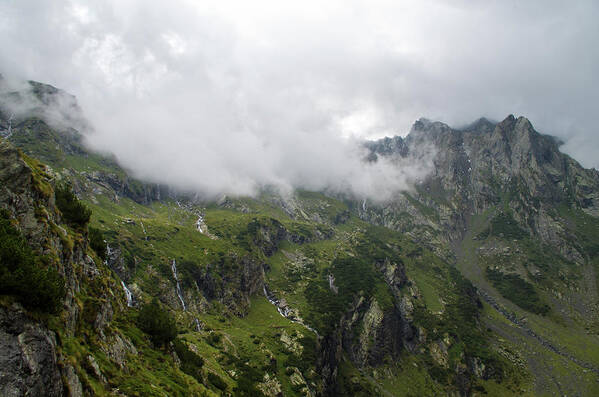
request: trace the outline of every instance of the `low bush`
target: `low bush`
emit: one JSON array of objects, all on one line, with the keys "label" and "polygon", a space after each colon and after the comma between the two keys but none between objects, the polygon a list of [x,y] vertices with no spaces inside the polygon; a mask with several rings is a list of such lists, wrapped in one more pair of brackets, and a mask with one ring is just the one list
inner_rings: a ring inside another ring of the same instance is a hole
[{"label": "low bush", "polygon": [[235,361],[236,371],[238,372],[237,385],[233,390],[233,396],[238,397],[258,397],[265,395],[257,388],[257,384],[263,380],[263,371],[246,364],[243,359],[240,359]]},{"label": "low bush", "polygon": [[59,311],[66,292],[63,279],[55,268],[49,264],[44,262],[44,258],[35,255],[20,232],[11,224],[9,214],[3,209],[0,213],[0,293],[14,296],[28,308],[41,310],[46,312],[55,313]]},{"label": "low bush", "polygon": [[91,215],[91,210],[80,201],[71,190],[70,186],[66,184],[62,184],[57,186],[55,190],[56,205],[61,212],[65,221],[71,226],[76,227],[84,227],[89,222]]},{"label": "low bush", "polygon": [[102,260],[106,260],[107,252],[106,243],[104,242],[104,238],[101,230],[94,228],[90,226],[89,229],[89,242],[90,246],[97,254]]},{"label": "low bush", "polygon": [[526,281],[516,274],[505,274],[499,271],[487,267],[486,273],[487,277],[503,296],[522,308],[536,314],[546,315],[550,309],[548,305],[543,303],[533,285]]},{"label": "low bush", "polygon": [[218,389],[224,391],[226,390],[228,386],[226,382],[223,380],[217,375],[211,372],[208,372],[207,377],[209,382]]},{"label": "low bush", "polygon": [[192,376],[201,382],[201,369],[204,364],[204,359],[189,349],[185,343],[179,339],[174,339],[174,347],[177,354],[181,362],[181,370],[187,374]]},{"label": "low bush", "polygon": [[149,304],[145,304],[140,311],[137,320],[138,327],[149,335],[153,343],[158,346],[163,346],[176,338],[177,334],[177,330],[175,321],[171,314],[161,306],[157,299],[155,297]]},{"label": "low bush", "polygon": [[221,340],[221,336],[220,334],[215,332],[211,332],[208,336],[207,338],[207,342],[212,346],[214,347],[218,347],[220,344]]},{"label": "low bush", "polygon": [[493,236],[500,237],[511,240],[521,240],[526,238],[529,236],[528,232],[521,228],[517,221],[512,216],[511,212],[504,212],[498,214],[492,219],[488,228],[487,228],[477,236],[481,239],[485,239],[489,236]]}]

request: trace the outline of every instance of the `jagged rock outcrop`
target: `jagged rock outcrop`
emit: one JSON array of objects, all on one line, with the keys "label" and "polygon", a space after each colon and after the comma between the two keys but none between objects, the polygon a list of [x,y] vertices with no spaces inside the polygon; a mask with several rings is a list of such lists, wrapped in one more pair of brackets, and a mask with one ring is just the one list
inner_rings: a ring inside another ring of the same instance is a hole
[{"label": "jagged rock outcrop", "polygon": [[593,169],[584,169],[573,159],[559,151],[559,143],[555,138],[537,133],[528,119],[511,115],[498,124],[482,119],[463,129],[453,129],[443,123],[420,119],[414,124],[410,133],[405,139],[398,137],[388,138],[368,144],[373,161],[379,156],[396,155],[405,156],[423,146],[432,145],[436,150],[432,173],[417,185],[415,193],[407,193],[393,202],[381,207],[373,207],[359,214],[366,220],[398,230],[406,231],[447,259],[451,259],[451,255],[440,250],[440,246],[460,240],[466,230],[469,217],[483,212],[496,204],[507,194],[517,198],[510,202],[523,227],[549,244],[563,245],[564,236],[557,235],[550,230],[551,221],[550,208],[561,203],[577,205],[589,214],[599,214],[599,173]]},{"label": "jagged rock outcrop", "polygon": [[402,351],[412,344],[413,333],[404,334],[405,328],[410,329],[410,325],[399,309],[395,307],[385,309],[374,299],[369,302],[360,299],[352,312],[352,316],[343,326],[343,344],[353,362],[359,367],[371,366],[375,367],[381,364],[386,356],[392,359],[398,359]]},{"label": "jagged rock outcrop", "polygon": [[[114,173],[110,173],[102,171],[95,171],[90,173],[86,174],[87,179],[92,183],[114,191],[116,195],[115,199],[118,200],[118,197],[126,197],[140,204],[148,204],[155,201],[159,201],[170,196],[171,192],[169,188],[163,185],[144,183],[132,178]],[[86,191],[91,190],[87,186]]]},{"label": "jagged rock outcrop", "polygon": [[[70,246],[66,231],[59,226],[60,217],[54,205],[54,199],[49,181],[41,168],[35,169],[28,165],[18,151],[5,141],[0,141],[0,207],[6,209],[18,221],[19,227],[33,248],[40,254],[47,255],[53,259],[65,281],[67,293],[64,305],[66,313],[65,326],[70,329],[80,316],[78,306],[72,301],[79,288],[79,281],[75,275],[74,262],[82,259],[84,247],[79,246]],[[62,395],[62,384],[56,349],[55,336],[38,320],[30,319],[22,306],[0,307],[0,342],[2,346],[0,356],[2,375],[0,386],[7,395],[20,396],[33,389],[33,395]]]},{"label": "jagged rock outcrop", "polygon": [[[261,291],[264,281],[264,264],[252,257],[248,256],[238,257],[234,255],[224,259],[220,263],[207,265],[203,270],[199,271],[194,275],[195,281],[199,290],[204,297],[209,300],[216,300],[222,303],[234,313],[241,315],[246,314],[250,304],[250,297]],[[237,269],[236,273],[227,268],[234,262]]]},{"label": "jagged rock outcrop", "polygon": [[403,264],[386,260],[377,265],[393,295],[393,301],[391,305],[386,307],[374,297],[367,299],[363,296],[357,296],[348,311],[343,315],[334,331],[319,340],[320,354],[318,367],[325,380],[325,387],[324,394],[333,395],[338,394],[337,385],[338,366],[344,351],[358,368],[376,367],[382,365],[385,359],[397,360],[403,352],[414,352],[418,342],[418,332],[413,323],[414,295],[411,288],[406,287],[408,281]]},{"label": "jagged rock outcrop", "polygon": [[[7,141],[0,140],[0,207],[8,212],[34,252],[45,257],[47,262],[58,270],[58,274],[63,278],[66,292],[61,312],[57,319],[64,335],[74,336],[83,321],[89,323],[100,338],[104,338],[104,330],[110,322],[115,311],[122,308],[119,297],[113,291],[119,291],[106,268],[98,266],[88,254],[88,241],[84,230],[77,231],[69,230],[55,204],[53,171],[34,160],[25,157]],[[59,351],[60,341],[39,316],[32,316],[29,311],[16,303],[9,306],[0,305],[0,388],[6,396],[37,395],[59,396],[67,393],[72,396],[82,395],[83,391],[77,372]],[[79,295],[83,283],[92,287],[97,295],[92,298],[82,302]]]},{"label": "jagged rock outcrop", "polygon": [[[469,230],[473,216],[488,212],[487,224],[496,213],[509,212],[524,233],[550,245],[575,264],[585,263],[589,255],[567,237],[568,228],[555,209],[559,204],[597,216],[599,205],[599,178],[595,170],[586,170],[560,151],[556,139],[538,134],[527,119],[510,116],[499,124],[482,119],[463,129],[453,129],[442,123],[418,120],[407,138],[393,137],[366,144],[371,151],[366,161],[376,161],[381,156],[411,156],[425,146],[435,153],[432,173],[389,204],[341,201],[316,193],[298,193],[292,197],[270,196],[263,200],[277,212],[258,210],[249,199],[222,199],[217,212],[208,204],[201,210],[190,194],[181,206],[169,188],[135,181],[112,159],[88,153],[78,132],[72,129],[56,130],[43,111],[35,117],[9,114],[0,102],[0,127],[14,129],[11,141],[53,165],[57,171],[46,168],[0,140],[0,207],[6,208],[37,253],[49,255],[68,286],[57,332],[18,305],[0,304],[0,390],[20,396],[28,389],[38,392],[41,378],[48,395],[91,393],[92,386],[113,387],[112,378],[120,371],[132,375],[149,350],[135,330],[135,316],[121,312],[125,305],[122,286],[88,247],[86,232],[65,226],[53,200],[53,180],[70,180],[73,190],[99,210],[98,224],[110,244],[106,265],[128,284],[140,304],[155,296],[175,313],[180,331],[198,332],[197,343],[205,341],[228,357],[205,357],[212,369],[219,367],[231,386],[245,365],[243,350],[255,346],[280,373],[258,378],[258,387],[267,393],[279,394],[287,385],[269,344],[280,342],[285,372],[295,389],[307,394],[319,389],[324,394],[349,393],[336,381],[352,367],[349,383],[382,385],[381,379],[392,372],[391,363],[410,357],[428,383],[452,392],[471,393],[477,378],[498,380],[491,350],[475,351],[466,348],[471,336],[457,331],[460,324],[481,331],[485,325],[475,288],[460,288],[460,279],[443,272],[450,266],[417,245],[424,245],[449,262],[457,260],[457,247]],[[310,330],[310,339],[273,329],[245,344],[226,332],[230,313],[242,317],[249,312],[251,296],[264,293],[284,317]],[[366,221],[409,233],[418,244],[385,238],[370,241],[374,250],[361,252],[356,247],[367,238],[364,225],[355,218],[356,213]],[[370,286],[347,282],[332,266],[339,255],[359,256],[368,271],[351,272],[372,277]],[[312,307],[322,305],[326,320],[326,332],[303,305],[308,284],[326,298],[307,302]],[[527,263],[520,269],[511,262],[499,270],[531,280],[542,274],[539,266]],[[511,241],[490,240],[488,245],[477,246],[479,254],[511,253]],[[54,87],[31,85],[43,106],[51,106],[59,93]],[[323,240],[332,240],[300,249],[297,254],[276,256],[283,245],[308,244]],[[281,298],[277,300],[264,284],[269,262],[274,267],[272,284]],[[202,314],[213,309],[221,310],[223,326],[213,330],[212,311],[205,323]],[[183,367],[185,355],[169,351],[175,367]],[[580,365],[586,363],[557,348],[552,351]],[[67,339],[77,347],[73,357],[60,344]],[[517,315],[496,308],[494,297],[485,300],[503,316]],[[238,211],[230,224],[223,208]],[[378,248],[398,254],[382,260]],[[296,361],[309,350],[306,369]],[[159,200],[152,206],[131,205],[123,196],[143,205]],[[283,256],[295,263],[278,268]],[[474,343],[483,346],[487,333]],[[378,294],[365,288],[376,284]],[[159,220],[151,207],[160,207]],[[584,275],[595,280],[593,269]],[[117,209],[118,217],[104,214]],[[309,344],[317,339],[316,352]],[[571,284],[580,295],[579,285]],[[329,310],[328,301],[337,304]],[[313,369],[314,353],[318,362]]]},{"label": "jagged rock outcrop", "polygon": [[7,397],[18,396],[63,396],[64,390],[58,360],[56,336],[37,320],[30,318],[21,305],[15,304],[10,307],[0,306],[0,394]]}]

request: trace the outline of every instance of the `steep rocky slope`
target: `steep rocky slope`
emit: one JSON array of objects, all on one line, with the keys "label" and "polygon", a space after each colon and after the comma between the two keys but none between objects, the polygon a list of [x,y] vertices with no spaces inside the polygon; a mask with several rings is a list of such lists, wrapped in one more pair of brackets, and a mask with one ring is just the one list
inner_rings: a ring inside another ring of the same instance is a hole
[{"label": "steep rocky slope", "polygon": [[[425,143],[436,147],[435,170],[431,175],[416,186],[415,192],[404,195],[388,205],[370,208],[360,214],[363,219],[409,233],[456,265],[477,287],[482,298],[511,322],[516,329],[502,332],[503,336],[514,340],[514,334],[524,332],[524,338],[534,340],[569,361],[566,366],[582,364],[581,372],[596,371],[598,367],[596,344],[597,303],[597,219],[599,174],[595,169],[585,170],[573,159],[559,151],[559,143],[555,138],[539,134],[525,117],[516,118],[511,115],[498,124],[482,119],[461,130],[453,129],[443,123],[419,120],[405,139],[397,137],[372,143],[368,146],[377,156],[404,155]],[[574,374],[577,370],[540,370],[536,356],[538,351],[529,351],[529,364],[537,369],[537,392],[546,392],[558,385],[559,392],[580,392],[574,385],[575,374],[569,379],[564,373]],[[577,343],[565,339],[567,334],[576,335]],[[494,321],[490,321],[491,328],[499,327]]]},{"label": "steep rocky slope", "polygon": [[[122,293],[108,270],[89,247],[85,230],[67,225],[57,207],[53,185],[55,180],[50,169],[23,154],[5,141],[0,141],[0,207],[7,211],[6,215],[36,254],[43,260],[37,266],[55,269],[64,283],[64,293],[60,297],[60,306],[54,315],[39,304],[24,308],[21,303],[23,299],[4,299],[1,309],[2,379],[2,394],[7,395],[46,395],[81,394],[82,386],[75,367],[63,350],[65,338],[69,338],[78,333],[85,325],[92,326],[97,334],[104,336],[104,331],[115,313],[122,310],[121,297]],[[44,278],[26,278],[30,284],[24,287],[34,290],[48,288]],[[54,298],[43,290],[40,299]]]}]

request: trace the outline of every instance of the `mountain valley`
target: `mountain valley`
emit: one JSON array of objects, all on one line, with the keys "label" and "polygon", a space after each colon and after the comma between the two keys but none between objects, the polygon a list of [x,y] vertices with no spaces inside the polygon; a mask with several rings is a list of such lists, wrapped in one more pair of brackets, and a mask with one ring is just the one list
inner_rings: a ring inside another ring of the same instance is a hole
[{"label": "mountain valley", "polygon": [[[97,153],[85,146],[86,122],[73,97],[59,124],[50,117],[66,94],[51,86],[30,81],[29,92],[3,92],[0,98],[0,263],[3,280],[0,289],[0,394],[8,396],[34,395],[219,396],[544,396],[591,396],[599,394],[599,171],[585,168],[561,151],[558,139],[538,133],[527,118],[510,116],[499,122],[481,119],[461,129],[424,119],[417,120],[408,135],[366,142],[367,162],[419,158],[424,147],[433,152],[431,172],[411,188],[381,202],[338,192],[297,190],[289,194],[265,187],[257,197],[222,196],[217,200],[205,200],[200,195],[137,179],[111,155]],[[35,105],[13,112],[13,104],[33,96]]]}]

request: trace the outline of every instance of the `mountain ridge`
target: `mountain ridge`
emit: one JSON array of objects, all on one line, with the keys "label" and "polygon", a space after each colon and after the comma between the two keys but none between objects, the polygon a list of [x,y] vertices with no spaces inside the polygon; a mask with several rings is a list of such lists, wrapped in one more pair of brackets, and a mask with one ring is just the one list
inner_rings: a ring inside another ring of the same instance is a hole
[{"label": "mountain ridge", "polygon": [[[10,125],[15,131],[1,143],[4,151],[0,171],[21,170],[4,183],[0,206],[9,210],[12,221],[27,234],[28,224],[49,224],[40,238],[27,237],[36,250],[44,239],[63,239],[54,265],[64,273],[68,291],[61,316],[39,329],[58,336],[50,348],[53,394],[141,395],[207,395],[255,393],[262,395],[534,395],[546,393],[593,395],[596,388],[594,370],[599,367],[597,307],[599,177],[596,170],[587,170],[561,151],[554,138],[539,134],[526,118],[511,115],[497,124],[481,119],[459,130],[442,123],[418,120],[406,138],[396,137],[365,143],[372,162],[383,156],[408,156],[425,144],[435,148],[433,172],[409,191],[396,194],[390,202],[378,203],[300,190],[287,197],[266,191],[254,198],[227,198],[217,202],[203,202],[160,186],[136,181],[113,160],[85,149],[75,130],[53,128],[34,112]],[[92,212],[90,226],[97,229],[109,248],[105,263],[90,246],[91,229],[78,230],[64,223],[53,202],[56,188],[66,181]],[[154,297],[174,317],[179,334],[164,349],[154,346],[135,318]],[[38,327],[37,315],[8,296],[1,301],[4,312],[29,318],[33,327]],[[0,355],[22,386],[36,377],[19,372],[17,358]],[[3,326],[0,342],[14,351],[28,348]],[[0,108],[0,126],[8,126],[8,113]],[[2,391],[15,385],[0,378]],[[135,297],[130,307],[126,291]]]}]

